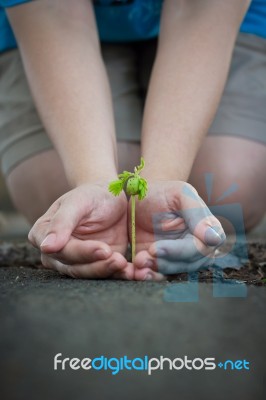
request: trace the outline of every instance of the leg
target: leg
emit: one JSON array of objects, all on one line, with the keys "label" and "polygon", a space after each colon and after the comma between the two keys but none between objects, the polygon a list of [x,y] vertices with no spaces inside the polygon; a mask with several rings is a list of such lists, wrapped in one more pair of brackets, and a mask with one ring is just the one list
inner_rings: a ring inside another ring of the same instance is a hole
[{"label": "leg", "polygon": [[245,224],[247,231],[254,227],[263,216],[266,210],[266,191],[265,182],[266,160],[266,120],[265,116],[266,96],[266,71],[264,66],[266,61],[265,48],[266,43],[265,39],[240,33],[236,42],[229,74],[225,89],[214,121],[209,131],[209,135],[204,141],[195,161],[191,174],[190,181],[199,191],[202,196],[206,201],[206,190],[204,182],[204,174],[208,172],[214,174],[214,186],[212,196],[212,202],[219,198],[232,184],[238,184],[238,190],[227,197],[220,203],[227,203],[240,202],[243,208]]},{"label": "leg", "polygon": [[[2,157],[2,165],[11,197],[16,208],[32,223],[44,213],[54,201],[69,189],[61,161],[45,133],[36,111],[28,86],[18,50],[0,56],[1,68],[0,84],[1,88],[0,105],[2,105],[0,116],[0,153]],[[135,77],[135,51],[128,46],[113,46],[104,45],[102,51],[112,89],[118,138],[121,142],[118,146],[119,171],[130,169],[139,162],[139,140],[141,121],[141,103],[138,93],[138,83]],[[10,98],[10,107],[7,106]]]},{"label": "leg", "polygon": [[32,224],[44,213],[45,213],[52,203],[65,192],[69,190],[69,186],[66,179],[62,164],[55,150],[52,149],[35,155],[23,161],[14,168],[9,174],[6,181],[10,196],[16,209],[24,215],[28,221]]},{"label": "leg", "polygon": [[233,184],[237,184],[238,190],[222,200],[219,204],[228,204],[237,202],[241,204],[243,208],[245,226],[247,231],[254,227],[261,219],[266,211],[266,189],[265,182],[266,160],[266,146],[260,143],[238,137],[222,136],[211,136],[206,138],[198,154],[193,167],[190,178],[191,183],[207,203],[207,196],[204,179],[204,173],[214,173],[214,185],[212,195],[211,203],[213,203]]}]

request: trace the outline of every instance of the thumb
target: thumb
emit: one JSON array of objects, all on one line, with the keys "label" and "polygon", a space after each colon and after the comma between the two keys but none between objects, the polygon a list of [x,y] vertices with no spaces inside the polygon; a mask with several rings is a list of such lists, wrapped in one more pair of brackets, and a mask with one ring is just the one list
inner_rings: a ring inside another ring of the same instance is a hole
[{"label": "thumb", "polygon": [[225,240],[226,236],[221,225],[218,220],[214,217],[216,221],[213,221],[212,225],[210,227],[210,221],[202,221],[196,226],[194,231],[194,235],[204,243],[209,246],[220,246]]},{"label": "thumb", "polygon": [[190,188],[190,192],[183,191],[181,198],[181,214],[189,228],[192,234],[202,241],[204,243],[209,246],[218,246],[222,244],[225,240],[226,236],[223,229],[221,224],[217,218],[213,215],[208,207],[198,194],[195,189],[191,190],[191,185]]},{"label": "thumb", "polygon": [[44,236],[43,234],[41,239],[40,237],[40,247],[42,252],[47,253],[53,253],[58,252],[63,249],[68,242],[79,221],[79,213],[78,208],[70,205],[62,204],[54,215],[51,219]]}]

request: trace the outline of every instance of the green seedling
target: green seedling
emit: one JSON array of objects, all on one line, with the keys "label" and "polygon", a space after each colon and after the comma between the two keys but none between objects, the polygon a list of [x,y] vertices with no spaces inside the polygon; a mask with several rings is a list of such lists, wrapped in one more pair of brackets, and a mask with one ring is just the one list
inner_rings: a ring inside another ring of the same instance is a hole
[{"label": "green seedling", "polygon": [[118,196],[124,188],[126,194],[131,197],[131,234],[132,240],[131,244],[132,256],[132,262],[134,262],[136,251],[136,231],[135,218],[136,210],[135,212],[136,200],[136,196],[138,196],[138,200],[142,200],[146,197],[148,189],[148,185],[146,180],[139,175],[145,165],[145,160],[141,157],[140,165],[134,168],[134,172],[125,171],[118,175],[118,180],[112,181],[109,185],[108,189],[114,196]]}]

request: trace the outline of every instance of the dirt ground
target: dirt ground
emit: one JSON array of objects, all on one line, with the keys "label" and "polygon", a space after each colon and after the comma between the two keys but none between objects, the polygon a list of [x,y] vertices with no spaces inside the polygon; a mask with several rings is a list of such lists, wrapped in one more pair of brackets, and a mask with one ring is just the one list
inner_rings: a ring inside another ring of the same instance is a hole
[{"label": "dirt ground", "polygon": [[[257,285],[261,286],[266,285],[266,241],[260,240],[255,240],[257,241],[241,242],[234,245],[233,250],[230,241],[221,248],[218,253],[219,257],[231,250],[229,255],[230,259],[230,265],[232,265],[232,256],[233,258],[233,266],[235,261],[236,268],[226,268],[226,261],[228,256],[224,258],[222,266],[223,270],[223,279],[228,280],[235,280],[249,284]],[[38,251],[32,247],[28,242],[0,242],[0,267],[21,267],[40,268],[41,265],[40,258]],[[213,282],[213,274],[212,270],[199,272],[199,282]],[[169,281],[180,282],[185,281],[189,278],[186,273],[181,273],[181,274],[169,276]],[[247,259],[243,254],[243,249],[247,250]]]},{"label": "dirt ground", "polygon": [[[243,261],[244,266],[238,270],[225,269],[224,278],[248,283],[246,298],[214,297],[212,275],[209,270],[200,274],[199,297],[196,302],[166,302],[164,295],[167,289],[187,279],[186,274],[175,276],[165,282],[126,282],[115,280],[74,280],[52,271],[35,268],[40,265],[39,254],[29,244],[1,242],[0,250],[0,400],[54,400],[116,399],[189,400],[193,399],[204,400],[264,400],[266,396],[265,350],[266,320],[265,306],[266,302],[265,278],[266,246],[261,242],[249,243],[249,262],[243,259],[243,243],[236,246],[230,260]],[[157,370],[149,376],[146,371],[122,371],[114,376],[108,371],[54,370],[53,359],[58,352],[64,357],[92,358],[103,355],[107,357],[167,357],[171,359],[187,356],[191,358],[214,357],[217,364],[226,360],[247,360],[250,364],[250,370],[226,370],[218,368],[212,371],[198,370]]]}]

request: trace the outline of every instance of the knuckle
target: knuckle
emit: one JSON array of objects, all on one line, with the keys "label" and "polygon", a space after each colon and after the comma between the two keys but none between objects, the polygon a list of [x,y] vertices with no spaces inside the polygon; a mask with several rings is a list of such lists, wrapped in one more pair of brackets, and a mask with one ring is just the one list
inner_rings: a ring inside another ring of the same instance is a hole
[{"label": "knuckle", "polygon": [[35,245],[35,243],[33,229],[31,229],[28,234],[28,239],[32,245]]}]

